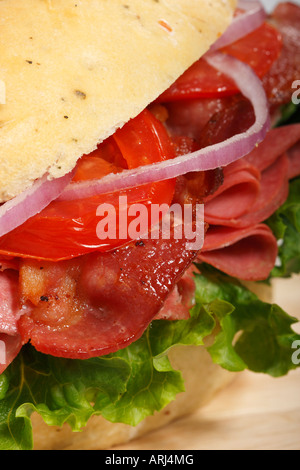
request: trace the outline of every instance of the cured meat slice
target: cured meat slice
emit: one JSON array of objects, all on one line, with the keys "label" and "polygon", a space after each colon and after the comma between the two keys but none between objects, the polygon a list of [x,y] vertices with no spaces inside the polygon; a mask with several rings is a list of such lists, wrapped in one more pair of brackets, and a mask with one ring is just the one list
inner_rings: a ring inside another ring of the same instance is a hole
[{"label": "cured meat slice", "polygon": [[190,310],[193,306],[195,302],[195,291],[196,287],[194,277],[194,273],[198,271],[195,265],[192,265],[184,274],[180,280],[177,283],[175,287],[168,296],[162,308],[155,318],[157,320],[179,320],[188,319],[190,316]]},{"label": "cured meat slice", "polygon": [[19,261],[17,258],[1,256],[0,261],[0,272],[2,272],[8,269],[10,269],[18,271],[19,269]]},{"label": "cured meat slice", "polygon": [[31,298],[31,285],[40,286],[37,293],[41,296],[37,303],[36,288],[33,300],[37,304],[30,316],[24,314],[19,321],[19,327],[24,343],[30,340],[36,349],[44,353],[62,357],[83,359],[110,353],[125,347],[140,337],[144,331],[162,307],[169,293],[195,258],[197,253],[186,249],[186,239],[142,240],[111,252],[102,254],[96,253],[84,256],[79,259],[57,263],[39,263],[35,261],[23,261],[21,268],[21,290],[24,297]]},{"label": "cured meat slice", "polygon": [[[276,260],[277,246],[275,238],[267,227],[262,228],[261,224],[279,208],[285,201],[288,195],[288,178],[299,174],[298,145],[300,138],[300,125],[296,124],[271,130],[264,141],[247,156],[223,169],[223,183],[215,193],[205,198],[205,220],[209,225],[205,238],[204,246],[199,257],[199,261],[204,261],[231,275],[241,279],[254,280],[266,279],[273,268]],[[242,131],[246,123],[251,121],[252,111],[246,101],[242,99],[229,109],[216,113],[207,124],[200,137],[200,146],[212,145],[227,138],[237,132]],[[242,110],[244,110],[244,123],[238,121]]]},{"label": "cured meat slice", "polygon": [[262,173],[261,186],[261,190],[258,198],[256,202],[247,214],[241,217],[234,226],[243,227],[248,226],[262,222],[268,218],[284,203],[288,196],[289,187],[288,174],[289,165],[287,155],[284,154],[272,165]]},{"label": "cured meat slice", "polygon": [[[224,194],[226,199],[224,205],[222,205],[222,193],[218,198],[218,203],[214,204],[214,198],[208,204],[208,211],[205,207],[205,221],[212,225],[219,225],[233,227],[245,227],[254,225],[263,222],[279,208],[284,202],[288,195],[288,173],[289,165],[287,155],[284,154],[270,167],[262,173],[259,190],[257,193],[257,198],[245,207],[244,203],[249,200],[249,196],[247,192],[247,187],[242,186],[243,175],[239,173],[235,174],[235,179],[236,185],[232,186],[229,193],[230,199],[228,199],[226,192]],[[231,215],[240,212],[236,218]],[[226,177],[224,183],[226,188]],[[243,209],[245,213],[240,213]]]},{"label": "cured meat slice", "polygon": [[285,153],[299,141],[300,141],[300,124],[294,124],[271,129],[265,137],[264,141],[249,154],[242,159],[245,160],[262,172],[274,163],[281,155]]},{"label": "cured meat slice", "polygon": [[266,225],[262,224],[242,229],[237,229],[226,227],[212,227],[207,233],[204,248],[198,257],[199,261],[207,263],[224,272],[231,276],[244,280],[253,281],[265,280],[274,266],[278,252],[277,241],[272,232]]},{"label": "cured meat slice", "polygon": [[283,44],[280,55],[269,71],[262,80],[272,109],[291,101],[292,87],[294,80],[298,80],[300,76],[300,11],[299,6],[292,2],[281,2],[275,9],[271,16],[272,22],[282,35]]},{"label": "cured meat slice", "polygon": [[10,270],[6,270],[0,273],[0,352],[0,374],[2,373],[18,354],[21,348],[22,344],[21,338],[19,334],[17,323],[21,312],[19,303],[17,299],[18,287],[18,276],[17,272]]},{"label": "cured meat slice", "polygon": [[261,186],[260,184],[261,174],[255,167],[249,164],[245,160],[241,160],[236,163],[230,165],[223,169],[224,178],[224,182],[220,188],[211,196],[205,199],[205,218],[208,223],[221,223],[225,215],[226,219],[235,219],[247,213],[256,201],[259,195]]},{"label": "cured meat slice", "polygon": [[200,133],[214,114],[222,111],[231,105],[236,99],[231,97],[229,98],[200,98],[176,101],[165,104],[168,111],[168,118],[166,125],[169,132],[172,136],[177,135],[183,135],[193,139],[198,140]]},{"label": "cured meat slice", "polygon": [[288,174],[288,178],[291,179],[296,177],[300,175],[300,138],[298,142],[298,143],[288,150],[289,167]]},{"label": "cured meat slice", "polygon": [[16,357],[20,351],[22,346],[22,341],[20,335],[12,336],[5,334],[0,333],[0,376]]},{"label": "cured meat slice", "polygon": [[10,271],[6,271],[1,273],[0,274],[0,333],[5,333],[10,335],[14,335],[18,334],[17,322],[20,311],[19,303],[17,298],[18,288],[18,276],[16,272]]}]

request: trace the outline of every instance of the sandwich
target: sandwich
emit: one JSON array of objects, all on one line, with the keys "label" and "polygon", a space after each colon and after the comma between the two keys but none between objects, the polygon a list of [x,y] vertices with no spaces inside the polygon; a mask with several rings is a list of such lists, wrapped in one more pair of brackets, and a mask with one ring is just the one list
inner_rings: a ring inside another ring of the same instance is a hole
[{"label": "sandwich", "polygon": [[300,7],[294,3],[280,3],[269,17],[259,1],[211,0],[109,0],[1,0],[0,5],[1,31],[0,78],[1,82],[0,131],[0,448],[5,450],[34,449],[110,449],[200,407],[244,369],[267,374],[279,378],[300,365],[295,350],[300,340],[292,325],[298,322],[266,296],[273,278],[288,277],[300,272],[300,131],[297,81],[300,76]]}]

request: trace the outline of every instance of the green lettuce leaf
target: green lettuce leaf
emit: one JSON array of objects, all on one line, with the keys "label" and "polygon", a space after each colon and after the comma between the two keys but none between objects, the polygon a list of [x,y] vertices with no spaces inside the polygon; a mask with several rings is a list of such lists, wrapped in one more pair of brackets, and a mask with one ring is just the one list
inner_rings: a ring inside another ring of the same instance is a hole
[{"label": "green lettuce leaf", "polygon": [[56,358],[39,353],[29,345],[23,348],[18,357],[0,377],[0,449],[29,449],[33,448],[30,414],[35,411],[39,413],[47,424],[60,426],[67,422],[75,432],[79,432],[86,424],[92,415],[101,415],[109,421],[126,423],[134,426],[146,417],[161,409],[176,398],[177,394],[184,390],[184,384],[180,371],[173,369],[168,357],[169,350],[177,345],[204,345],[204,340],[214,332],[214,339],[207,348],[214,362],[231,371],[240,371],[247,369],[277,377],[285,374],[296,366],[292,361],[292,343],[300,338],[291,327],[296,321],[277,306],[264,303],[237,281],[206,265],[201,265],[201,274],[195,274],[196,286],[195,306],[191,310],[190,319],[175,321],[157,320],[152,323],[141,338],[126,348],[107,356],[82,361]]},{"label": "green lettuce leaf", "polygon": [[68,422],[74,431],[80,430],[87,422],[94,412],[91,399],[99,393],[108,397],[111,402],[116,402],[124,392],[131,372],[127,362],[119,358],[97,358],[86,361],[60,359],[41,354],[31,347],[26,345],[14,361],[0,377],[0,448],[7,449],[27,449],[32,447],[32,443],[30,415],[33,411],[37,411],[47,424],[61,426],[64,422]]},{"label": "green lettuce leaf", "polygon": [[290,189],[288,199],[272,216],[267,222],[277,239],[280,240],[279,246],[278,261],[270,276],[273,277],[289,277],[295,273],[300,273],[300,178],[297,178],[290,182]]},{"label": "green lettuce leaf", "polygon": [[[241,371],[246,369],[259,373],[264,373],[274,377],[284,376],[291,370],[298,366],[292,362],[292,346],[294,342],[300,340],[300,335],[296,334],[291,326],[299,321],[295,318],[291,317],[276,304],[271,304],[261,301],[257,296],[242,285],[236,280],[208,266],[201,265],[202,276],[196,276],[198,301],[210,301],[209,307],[220,325],[220,331],[216,336],[214,344],[208,348],[214,362],[231,371]],[[225,302],[232,304],[232,313],[224,315],[219,305]]]}]

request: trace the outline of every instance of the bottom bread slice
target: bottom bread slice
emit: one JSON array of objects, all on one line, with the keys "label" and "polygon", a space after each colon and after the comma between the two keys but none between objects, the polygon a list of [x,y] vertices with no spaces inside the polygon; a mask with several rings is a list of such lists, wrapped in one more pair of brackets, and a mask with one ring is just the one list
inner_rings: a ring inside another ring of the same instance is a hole
[{"label": "bottom bread slice", "polygon": [[80,432],[73,433],[68,423],[60,427],[46,425],[40,416],[36,412],[31,417],[33,426],[34,446],[35,450],[99,450],[108,449],[114,446],[120,445],[144,435],[169,423],[174,420],[193,412],[210,401],[218,391],[230,383],[236,375],[225,370],[213,363],[205,348],[201,346],[179,346],[170,351],[169,358],[174,368],[181,370],[185,383],[185,392],[178,394],[177,398],[162,410],[147,418],[135,427],[119,423],[112,423],[99,416],[93,416],[89,421],[86,427]]}]

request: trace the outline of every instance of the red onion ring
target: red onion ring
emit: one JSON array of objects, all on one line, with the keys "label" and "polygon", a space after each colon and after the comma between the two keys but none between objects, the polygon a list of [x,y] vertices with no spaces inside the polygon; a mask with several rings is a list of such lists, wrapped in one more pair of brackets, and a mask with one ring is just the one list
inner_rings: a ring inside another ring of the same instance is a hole
[{"label": "red onion ring", "polygon": [[251,0],[240,0],[237,7],[245,11],[245,13],[235,17],[230,25],[221,37],[211,46],[210,51],[215,51],[229,45],[245,36],[253,31],[262,25],[265,20],[267,16],[263,6],[259,1]]},{"label": "red onion ring", "polygon": [[73,172],[63,176],[63,177],[51,180],[49,180],[47,175],[36,181],[33,186],[11,200],[0,206],[0,237],[8,233],[25,222],[31,217],[38,213],[46,207],[61,194],[64,189],[70,182],[73,176]]},{"label": "red onion ring", "polygon": [[218,144],[207,147],[198,151],[158,163],[144,166],[131,170],[125,170],[120,173],[107,175],[99,180],[93,180],[69,184],[58,199],[61,200],[72,200],[90,197],[101,194],[118,191],[145,184],[174,178],[193,171],[205,171],[228,165],[246,155],[265,138],[266,134],[270,127],[270,121],[268,101],[260,80],[249,66],[228,55],[216,52],[204,56],[207,62],[217,70],[229,76],[236,84],[244,96],[250,100],[253,106],[255,115],[255,123],[244,133],[239,134]]}]

